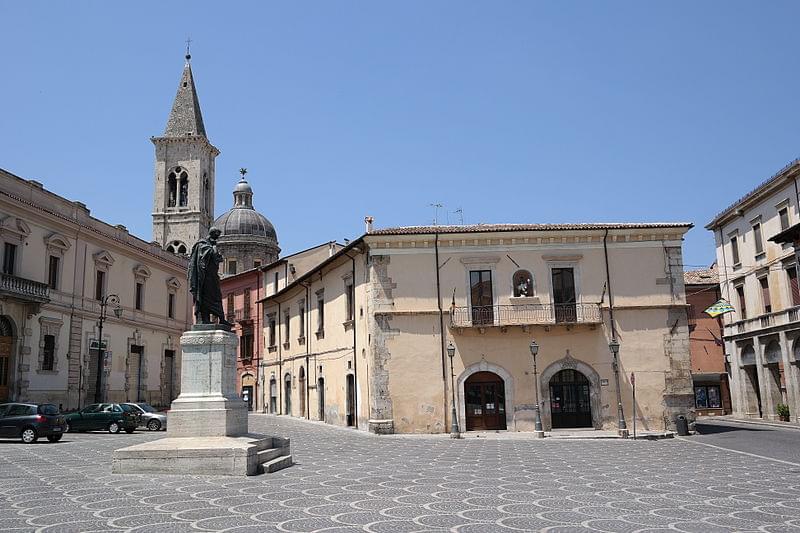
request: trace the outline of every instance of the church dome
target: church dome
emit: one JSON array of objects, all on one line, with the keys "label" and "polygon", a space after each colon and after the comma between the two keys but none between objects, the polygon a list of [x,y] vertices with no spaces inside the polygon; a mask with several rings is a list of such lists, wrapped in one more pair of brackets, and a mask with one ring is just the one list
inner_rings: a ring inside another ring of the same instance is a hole
[{"label": "church dome", "polygon": [[234,204],[231,209],[216,219],[214,224],[221,232],[218,242],[219,249],[225,260],[223,277],[269,264],[277,260],[280,252],[275,228],[266,217],[254,209],[252,201],[254,191],[244,177],[247,169],[241,169],[242,177],[233,190]]},{"label": "church dome", "polygon": [[277,243],[277,236],[273,225],[266,217],[255,210],[252,204],[253,190],[243,176],[234,189],[234,205],[229,211],[217,218],[214,224],[221,232],[220,239],[225,241],[225,237],[235,237],[243,238],[250,237],[266,239]]}]

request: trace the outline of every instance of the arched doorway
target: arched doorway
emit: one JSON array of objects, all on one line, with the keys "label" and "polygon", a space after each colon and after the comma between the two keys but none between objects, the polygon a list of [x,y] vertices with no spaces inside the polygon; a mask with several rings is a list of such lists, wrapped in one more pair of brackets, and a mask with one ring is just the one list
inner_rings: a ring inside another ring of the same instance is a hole
[{"label": "arched doorway", "polygon": [[590,383],[585,375],[575,369],[565,369],[558,372],[549,381],[550,403],[550,409],[552,420],[552,428],[566,428],[593,427],[590,396]]},{"label": "arched doorway", "polygon": [[487,371],[481,371],[473,374],[465,381],[464,388],[466,415],[466,430],[507,430],[505,406],[505,385],[503,379],[495,373]]},{"label": "arched doorway", "polygon": [[287,373],[284,378],[284,414],[291,415],[291,374]]},{"label": "arched doorway", "polygon": [[298,375],[298,383],[299,405],[300,415],[301,417],[306,415],[306,388],[305,371],[303,367],[300,367]]},{"label": "arched doorway", "polygon": [[325,382],[323,376],[318,379],[317,391],[318,395],[318,418],[321,422],[325,420],[324,412],[325,402]]},{"label": "arched doorway", "polygon": [[255,378],[252,374],[248,373],[242,376],[241,393],[242,400],[247,404],[249,411],[252,411],[254,406],[254,400]]},{"label": "arched doorway", "polygon": [[346,408],[346,426],[355,426],[355,378],[353,374],[348,374],[346,378],[347,385]]},{"label": "arched doorway", "polygon": [[0,316],[0,403],[10,399],[10,372],[12,368],[12,360],[14,331],[12,322],[6,316]]}]

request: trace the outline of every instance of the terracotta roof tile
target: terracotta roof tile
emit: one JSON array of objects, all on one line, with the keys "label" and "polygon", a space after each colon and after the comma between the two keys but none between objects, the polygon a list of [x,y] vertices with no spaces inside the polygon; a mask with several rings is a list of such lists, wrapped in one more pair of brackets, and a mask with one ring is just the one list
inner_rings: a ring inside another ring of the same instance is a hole
[{"label": "terracotta roof tile", "polygon": [[674,223],[577,223],[555,224],[485,224],[463,225],[413,226],[392,227],[373,230],[367,235],[406,235],[438,233],[442,234],[526,231],[550,231],[624,229],[657,229],[680,228],[688,229],[693,227],[693,223],[683,222]]},{"label": "terracotta roof tile", "polygon": [[719,284],[719,278],[718,273],[715,267],[705,269],[699,269],[687,271],[684,272],[684,281],[686,285],[700,285]]}]

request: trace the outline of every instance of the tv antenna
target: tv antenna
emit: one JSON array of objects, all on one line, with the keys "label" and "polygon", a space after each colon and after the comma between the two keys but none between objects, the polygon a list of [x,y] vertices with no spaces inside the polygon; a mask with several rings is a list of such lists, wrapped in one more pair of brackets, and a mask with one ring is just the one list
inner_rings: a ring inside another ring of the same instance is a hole
[{"label": "tv antenna", "polygon": [[459,215],[459,221],[460,225],[463,225],[464,224],[463,213],[463,209],[460,207],[453,212]]},{"label": "tv antenna", "polygon": [[430,206],[434,208],[434,215],[433,224],[434,226],[438,225],[438,210],[444,206],[440,203],[431,203]]}]

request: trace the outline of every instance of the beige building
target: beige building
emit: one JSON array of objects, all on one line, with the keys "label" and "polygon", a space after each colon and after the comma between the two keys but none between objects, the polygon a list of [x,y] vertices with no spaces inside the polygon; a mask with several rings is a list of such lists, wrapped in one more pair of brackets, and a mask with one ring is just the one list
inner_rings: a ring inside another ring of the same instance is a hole
[{"label": "beige building", "polygon": [[797,179],[800,175],[800,161],[796,160],[720,213],[705,228],[714,232],[722,296],[735,307],[736,312],[723,315],[725,352],[729,361],[731,396],[734,415],[744,417],[778,419],[778,405],[788,406],[792,421],[800,422],[800,306],[797,263],[792,246],[776,244],[769,239],[800,222]]},{"label": "beige building", "polygon": [[[368,217],[367,233],[304,274],[274,289],[268,273],[265,279],[265,353],[261,366],[268,411],[380,432],[431,433],[450,431],[451,398],[455,396],[461,430],[498,429],[533,431],[537,391],[529,343],[538,342],[537,375],[544,430],[562,427],[618,428],[618,397],[628,426],[635,415],[640,429],[661,430],[672,425],[677,414],[691,414],[693,398],[681,253],[682,237],[692,224],[568,224],[405,227],[374,230]],[[635,372],[637,391],[635,411],[631,401],[630,375]],[[615,336],[620,345],[617,366],[608,345]],[[452,380],[448,346],[454,347]]]},{"label": "beige building", "polygon": [[[167,405],[178,394],[179,338],[188,325],[188,311],[185,260],[163,250],[160,243],[149,243],[130,235],[124,226],[112,226],[92,217],[84,203],[70,201],[44,189],[41,183],[0,170],[0,244],[4,266],[0,275],[0,400],[50,402],[69,410],[95,401],[97,376],[101,370],[101,398],[110,401],[147,401],[155,405]],[[106,358],[100,358],[100,302],[110,297],[101,335]],[[113,309],[120,308],[118,319]]]}]

